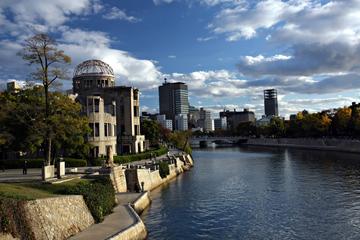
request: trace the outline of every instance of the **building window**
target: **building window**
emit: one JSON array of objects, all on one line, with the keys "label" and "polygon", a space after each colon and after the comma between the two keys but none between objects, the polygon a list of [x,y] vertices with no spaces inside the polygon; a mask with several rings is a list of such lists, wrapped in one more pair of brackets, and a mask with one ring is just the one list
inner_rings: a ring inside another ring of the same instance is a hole
[{"label": "building window", "polygon": [[116,116],[116,105],[114,104],[112,104],[112,116]]},{"label": "building window", "polygon": [[117,130],[116,125],[113,125],[113,130],[114,136],[117,136]]},{"label": "building window", "polygon": [[121,133],[119,134],[124,135],[125,135],[125,126],[123,125],[121,125]]},{"label": "building window", "polygon": [[99,147],[94,147],[93,151],[93,155],[95,158],[99,157]]},{"label": "building window", "polygon": [[92,98],[88,98],[88,113],[92,113],[93,111],[93,99]]},{"label": "building window", "polygon": [[139,116],[139,107],[138,106],[134,106],[134,116],[137,117]]},{"label": "building window", "polygon": [[95,137],[99,137],[100,133],[99,135],[99,123],[95,123],[95,131],[94,131],[95,133]]},{"label": "building window", "polygon": [[138,100],[138,92],[134,92],[134,100]]},{"label": "building window", "polygon": [[100,99],[94,99],[94,104],[95,102],[94,106],[95,104],[95,112],[99,112]]},{"label": "building window", "polygon": [[134,125],[135,135],[140,135],[140,132],[139,125]]},{"label": "building window", "polygon": [[108,135],[108,123],[105,123],[104,126],[104,134],[106,138]]},{"label": "building window", "polygon": [[90,136],[92,136],[93,138],[94,134],[94,124],[93,123],[89,123],[89,127],[91,130]]},{"label": "building window", "polygon": [[109,136],[114,136],[113,133],[112,123],[111,125],[109,122],[108,126]]}]

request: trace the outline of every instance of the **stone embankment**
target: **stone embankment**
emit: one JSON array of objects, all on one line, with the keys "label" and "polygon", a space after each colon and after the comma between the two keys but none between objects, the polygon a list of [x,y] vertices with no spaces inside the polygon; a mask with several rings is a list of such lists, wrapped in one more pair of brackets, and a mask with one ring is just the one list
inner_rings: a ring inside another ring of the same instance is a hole
[{"label": "stone embankment", "polygon": [[[75,234],[85,229],[94,223],[94,220],[84,201],[83,196],[71,195],[73,196],[65,196],[50,198],[46,198],[21,202],[14,206],[8,205],[3,207],[7,207],[11,208],[16,207],[16,216],[9,216],[15,223],[14,229],[17,234],[16,238],[21,239],[66,239]],[[3,212],[10,212],[15,211],[15,209],[2,209]],[[11,239],[9,234],[8,234],[6,238]],[[6,237],[0,235],[0,237]]]},{"label": "stone embankment", "polygon": [[[51,198],[46,198],[23,202],[17,206],[7,205],[7,209],[2,209],[3,212],[12,212],[15,207],[17,215],[14,221],[18,222],[13,232],[17,233],[15,238],[8,234],[0,235],[0,239],[31,239],[62,240],[70,238],[73,239],[101,239],[124,240],[133,240],[146,239],[147,231],[145,226],[139,216],[144,209],[148,207],[151,201],[149,195],[149,191],[169,181],[186,170],[193,166],[193,161],[191,156],[187,154],[183,154],[164,159],[169,162],[169,174],[166,178],[161,178],[157,165],[150,166],[145,164],[129,168],[124,168],[121,166],[112,168],[108,174],[112,182],[117,195],[118,206],[114,208],[113,213],[106,217],[102,223],[98,224],[94,224],[94,220],[82,196],[62,196]],[[143,186],[141,190],[146,191],[143,193],[129,193],[134,191],[136,186],[140,191],[139,186]]]},{"label": "stone embankment", "polygon": [[344,139],[339,139],[317,138],[318,139],[310,138],[280,138],[276,139],[268,138],[256,138],[254,139],[249,139],[243,145],[263,146],[278,147],[289,147],[310,149],[321,150],[338,151],[347,152],[360,153],[360,140]]}]

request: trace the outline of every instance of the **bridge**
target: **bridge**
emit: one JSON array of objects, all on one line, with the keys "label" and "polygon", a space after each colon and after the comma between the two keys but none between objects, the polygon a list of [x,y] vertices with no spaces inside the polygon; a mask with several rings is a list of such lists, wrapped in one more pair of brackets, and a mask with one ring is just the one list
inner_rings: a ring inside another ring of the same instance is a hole
[{"label": "bridge", "polygon": [[191,146],[195,146],[206,147],[214,143],[218,145],[233,145],[237,144],[246,143],[248,139],[248,138],[241,136],[234,136],[222,137],[220,136],[216,137],[204,136],[200,136],[198,137],[192,137],[190,141]]}]

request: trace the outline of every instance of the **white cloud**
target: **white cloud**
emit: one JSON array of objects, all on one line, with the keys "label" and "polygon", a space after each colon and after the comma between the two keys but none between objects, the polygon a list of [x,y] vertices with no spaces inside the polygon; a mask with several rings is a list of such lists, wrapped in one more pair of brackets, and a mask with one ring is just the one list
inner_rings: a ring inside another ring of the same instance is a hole
[{"label": "white cloud", "polygon": [[61,25],[70,19],[71,16],[76,16],[89,14],[91,12],[92,0],[81,0],[71,1],[63,0],[41,1],[41,5],[38,0],[4,0],[0,2],[0,13],[7,11],[7,15],[12,17],[4,19],[4,15],[0,22],[1,32],[8,32],[14,36],[24,35],[24,32],[30,34],[35,31],[47,31]]},{"label": "white cloud", "polygon": [[153,1],[155,5],[159,5],[165,3],[171,3],[175,1],[176,0],[153,0]]},{"label": "white cloud", "polygon": [[161,74],[152,60],[148,60],[138,59],[130,55],[128,52],[111,48],[110,44],[110,40],[105,33],[93,31],[89,32],[78,29],[63,32],[63,42],[59,47],[72,56],[74,64],[79,64],[83,61],[89,59],[99,59],[109,64],[113,68],[117,78],[117,85],[128,85],[138,87],[144,89],[155,88],[160,84]]},{"label": "white cloud", "polygon": [[[63,0],[43,1],[42,4],[35,0],[9,1],[5,0],[0,2],[0,34],[14,33],[15,41],[3,40],[0,41],[0,73],[3,79],[24,79],[31,70],[20,57],[15,54],[21,49],[24,39],[33,34],[33,30],[27,30],[29,26],[36,27],[42,31],[51,34],[55,33],[61,35],[58,48],[64,50],[66,54],[71,55],[73,62],[71,68],[85,60],[92,59],[99,59],[108,63],[112,66],[117,77],[117,84],[134,86],[144,89],[157,87],[162,75],[153,61],[134,57],[128,52],[112,48],[111,43],[112,42],[108,34],[100,31],[86,31],[81,29],[69,27],[65,25],[73,16],[87,15],[96,11],[100,11],[103,7],[98,0],[83,0],[71,1]],[[126,16],[126,20],[133,21],[133,18]],[[70,83],[66,83],[66,87],[70,87]]]},{"label": "white cloud", "polygon": [[243,57],[243,60],[245,64],[250,65],[259,64],[265,62],[269,62],[284,61],[288,60],[292,58],[291,56],[280,55],[276,55],[269,57],[264,57],[263,55],[259,55],[254,57],[250,56],[247,56]]},{"label": "white cloud", "polygon": [[175,55],[169,55],[168,58],[172,59],[176,59],[177,56]]},{"label": "white cloud", "polygon": [[209,37],[198,37],[197,40],[199,42],[206,42],[211,40],[215,38],[216,37],[213,36]]},{"label": "white cloud", "polygon": [[133,23],[141,21],[142,20],[133,16],[128,16],[125,12],[125,11],[120,9],[116,7],[112,7],[110,11],[110,12],[107,13],[103,15],[103,18],[110,20],[115,20],[115,19],[128,21]]}]

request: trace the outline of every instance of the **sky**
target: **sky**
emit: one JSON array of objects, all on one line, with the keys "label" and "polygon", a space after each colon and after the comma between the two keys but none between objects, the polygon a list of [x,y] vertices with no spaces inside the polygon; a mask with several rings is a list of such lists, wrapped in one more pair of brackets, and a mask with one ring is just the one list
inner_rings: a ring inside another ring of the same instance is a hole
[{"label": "sky", "polygon": [[[158,86],[162,84],[164,77],[171,81],[181,81],[187,83],[189,90],[189,100],[191,105],[211,110],[214,114],[224,109],[228,110],[249,108],[259,117],[264,114],[263,99],[263,89],[277,88],[280,115],[287,117],[304,109],[312,112],[349,105],[354,101],[360,102],[360,0],[157,0],[0,0],[0,85],[4,86],[7,81],[14,80],[24,81],[30,79],[31,68],[16,54],[22,47],[25,39],[37,33],[47,33],[57,41],[59,48],[72,58],[72,63],[68,68],[70,79],[75,67],[83,61],[90,59],[99,59],[107,63],[113,68],[116,75],[116,84],[138,87],[141,92],[141,111],[158,112]],[[63,89],[71,89],[71,81],[64,80]]]}]

